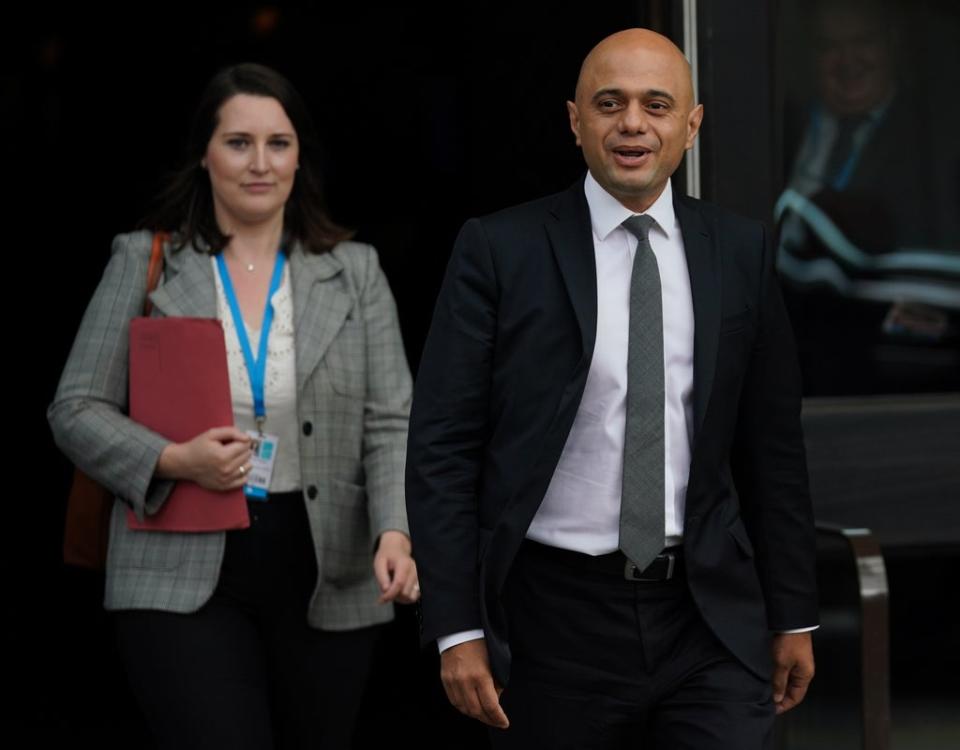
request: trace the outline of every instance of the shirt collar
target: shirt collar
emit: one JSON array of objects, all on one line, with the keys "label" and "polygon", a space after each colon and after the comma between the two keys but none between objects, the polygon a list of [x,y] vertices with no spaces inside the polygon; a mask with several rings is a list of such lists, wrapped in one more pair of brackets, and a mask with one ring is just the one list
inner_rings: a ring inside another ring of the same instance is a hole
[{"label": "shirt collar", "polygon": [[[591,218],[592,229],[596,237],[602,242],[628,218],[635,214],[604,189],[588,171],[584,186],[584,190]],[[672,195],[672,181],[669,179],[659,198],[644,212],[656,221],[656,227],[669,240],[673,235],[677,227]]]}]

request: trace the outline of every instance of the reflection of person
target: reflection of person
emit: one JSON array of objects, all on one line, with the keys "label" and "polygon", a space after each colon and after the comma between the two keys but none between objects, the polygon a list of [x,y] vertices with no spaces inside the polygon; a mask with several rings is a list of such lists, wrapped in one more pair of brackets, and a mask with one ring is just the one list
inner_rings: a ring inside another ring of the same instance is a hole
[{"label": "reflection of person", "polygon": [[[904,246],[931,245],[943,233],[938,231],[936,184],[933,178],[933,158],[926,158],[924,144],[916,143],[917,107],[898,91],[897,45],[893,23],[875,4],[861,0],[835,0],[819,3],[813,13],[815,62],[818,95],[804,118],[787,117],[787,141],[795,146],[789,183],[790,190],[816,200],[862,249],[878,252]],[[817,229],[816,224],[796,201],[790,206]],[[793,132],[797,121],[804,123],[798,146]],[[802,242],[807,234],[786,241]]]},{"label": "reflection of person", "polygon": [[[84,317],[48,416],[58,443],[71,460],[115,493],[104,603],[116,614],[120,649],[133,688],[160,747],[348,747],[380,624],[393,617],[389,601],[412,602],[419,594],[402,503],[402,479],[410,383],[392,297],[373,248],[352,242],[324,214],[317,168],[317,142],[303,101],[284,77],[259,65],[239,65],[222,71],[208,84],[197,113],[185,165],[159,200],[154,224],[175,234],[165,253],[164,281],[151,295],[156,315],[221,318],[225,331],[235,424],[212,429],[183,444],[174,444],[126,417],[128,323],[143,307],[151,235],[147,231],[117,236],[108,267]],[[214,491],[240,487],[252,468],[251,433],[259,437],[250,373],[239,339],[248,336],[255,351],[261,335],[267,339],[262,430],[276,446],[267,502],[249,500],[250,529],[200,534],[133,531],[124,521],[127,506],[142,517],[160,510],[175,480],[190,480]]]},{"label": "reflection of person", "polygon": [[[955,208],[957,203],[956,158],[940,139],[934,119],[925,113],[924,93],[903,82],[895,20],[881,3],[864,0],[827,0],[817,3],[812,11],[817,95],[804,117],[787,114],[786,128],[792,163],[787,186],[776,207],[780,228],[778,268],[786,279],[810,292],[822,289],[858,301],[853,305],[828,294],[796,300],[799,335],[814,351],[804,357],[808,386],[820,391],[825,380],[844,391],[843,377],[852,379],[852,390],[882,388],[898,379],[884,376],[872,363],[874,346],[886,340],[945,345],[958,333],[948,311],[960,309],[960,261],[956,256],[960,235]],[[834,339],[838,359],[824,356],[824,348]],[[911,378],[914,388],[923,383]],[[936,381],[936,372],[925,373]]]},{"label": "reflection of person", "polygon": [[868,7],[863,2],[842,1],[818,4],[815,16],[815,43],[816,67],[820,99],[811,113],[803,145],[795,163],[793,181],[817,189],[828,187],[841,190],[849,186],[856,171],[861,168],[863,151],[886,115],[895,92],[895,42],[892,31],[877,14],[863,11]]},{"label": "reflection of person", "polygon": [[801,701],[813,670],[810,633],[816,623],[813,530],[799,420],[799,385],[791,337],[761,226],[673,192],[669,179],[698,132],[703,108],[694,105],[689,66],[671,41],[637,28],[610,36],[590,52],[581,70],[569,119],[590,171],[566,192],[466,223],[454,248],[416,381],[407,464],[407,504],[423,587],[423,638],[440,640],[442,677],[449,699],[462,711],[502,730],[490,734],[496,747],[620,747],[623,740],[645,734],[651,747],[760,748],[775,713]]}]

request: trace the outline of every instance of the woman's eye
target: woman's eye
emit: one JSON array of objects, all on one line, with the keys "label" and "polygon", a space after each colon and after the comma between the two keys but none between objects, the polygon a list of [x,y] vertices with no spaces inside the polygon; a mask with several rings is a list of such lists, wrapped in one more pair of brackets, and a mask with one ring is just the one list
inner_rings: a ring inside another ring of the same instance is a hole
[{"label": "woman's eye", "polygon": [[229,138],[226,142],[229,147],[235,149],[241,149],[247,146],[248,141],[243,138]]},{"label": "woman's eye", "polygon": [[278,150],[284,150],[290,146],[290,141],[283,139],[279,139],[270,141],[270,146]]}]

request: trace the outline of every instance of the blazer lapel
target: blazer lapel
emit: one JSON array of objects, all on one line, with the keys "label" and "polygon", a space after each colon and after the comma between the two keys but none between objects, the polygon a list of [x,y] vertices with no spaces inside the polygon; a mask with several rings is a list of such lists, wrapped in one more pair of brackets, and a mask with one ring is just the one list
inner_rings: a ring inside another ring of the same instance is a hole
[{"label": "blazer lapel", "polygon": [[[298,393],[302,389],[353,308],[352,298],[329,281],[343,271],[343,264],[331,253],[319,255],[305,253],[297,242],[290,255],[290,273],[293,294]],[[190,244],[173,254],[165,247],[164,281],[150,296],[156,310],[164,316],[217,318],[215,278],[209,254],[197,252]]]},{"label": "blazer lapel", "polygon": [[343,264],[331,253],[307,254],[297,242],[290,255],[290,271],[293,290],[297,380],[299,394],[353,309],[353,299],[340,289],[340,285],[331,281],[343,271]]},{"label": "blazer lapel", "polygon": [[169,243],[164,250],[164,259],[163,282],[149,296],[156,309],[165,316],[174,317],[190,317],[213,318],[217,316],[215,283],[212,266],[209,254],[196,251],[189,243],[176,253],[171,253]]},{"label": "blazer lapel", "polygon": [[699,432],[709,400],[715,371],[718,350],[721,309],[721,298],[719,260],[716,238],[711,236],[710,229],[695,204],[675,194],[675,209],[681,228],[691,285],[695,321],[694,344],[694,439]]},{"label": "blazer lapel", "polygon": [[558,196],[546,224],[547,233],[578,323],[582,345],[582,356],[577,372],[589,367],[596,339],[597,313],[597,278],[593,239],[589,212],[583,188],[583,180],[579,180],[568,190]]}]

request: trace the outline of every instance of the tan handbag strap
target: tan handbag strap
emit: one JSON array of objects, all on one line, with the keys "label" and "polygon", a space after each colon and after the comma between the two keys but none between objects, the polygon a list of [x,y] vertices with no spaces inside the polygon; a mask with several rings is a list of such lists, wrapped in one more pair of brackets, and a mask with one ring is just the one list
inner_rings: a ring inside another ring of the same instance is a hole
[{"label": "tan handbag strap", "polygon": [[149,317],[153,309],[153,305],[149,298],[149,294],[157,287],[163,267],[163,247],[169,236],[166,232],[158,232],[154,234],[147,275],[147,282],[143,313],[145,317]]}]

